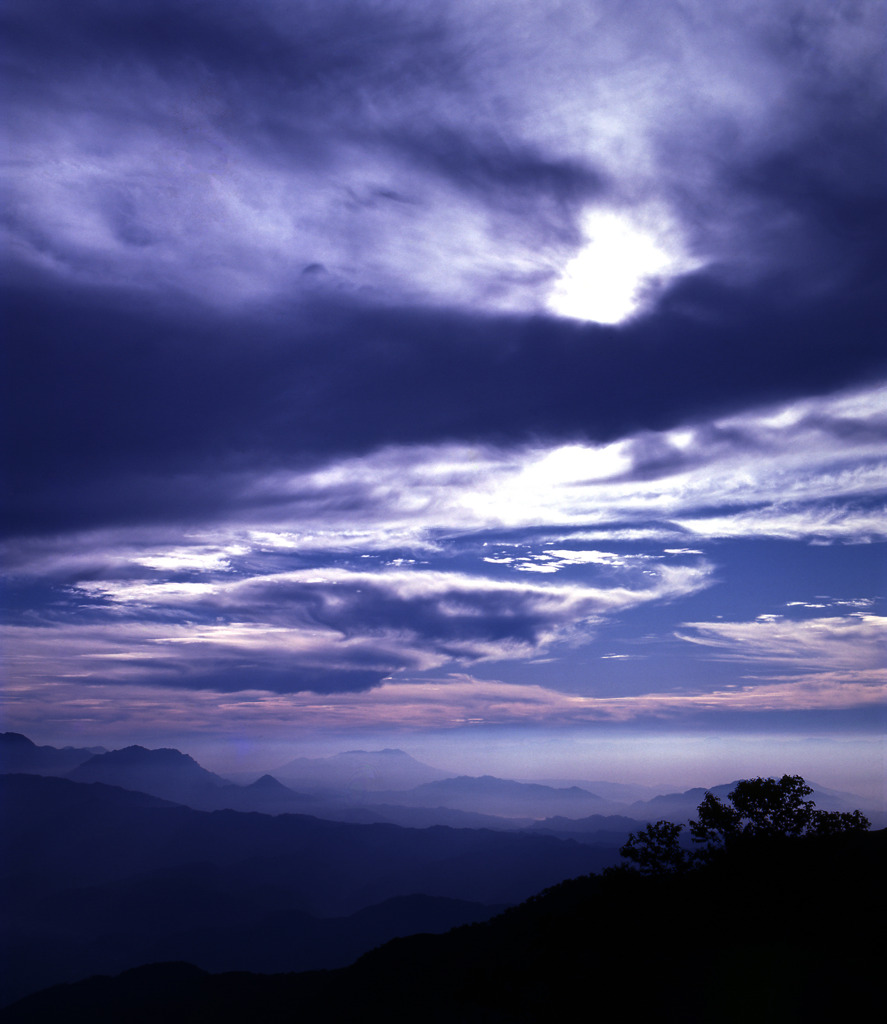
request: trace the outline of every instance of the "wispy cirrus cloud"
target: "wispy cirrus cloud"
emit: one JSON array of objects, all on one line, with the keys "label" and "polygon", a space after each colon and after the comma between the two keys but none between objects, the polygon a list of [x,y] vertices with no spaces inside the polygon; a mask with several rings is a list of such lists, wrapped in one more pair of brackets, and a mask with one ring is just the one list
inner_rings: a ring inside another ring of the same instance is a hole
[{"label": "wispy cirrus cloud", "polygon": [[887,688],[883,679],[834,677],[830,673],[684,692],[664,691],[614,697],[595,697],[565,693],[542,685],[523,685],[456,674],[412,682],[386,681],[368,692],[275,692],[257,688],[233,692],[210,688],[177,690],[138,681],[108,683],[99,679],[87,687],[64,679],[36,688],[10,690],[9,699],[18,720],[38,724],[59,718],[100,737],[105,731],[139,735],[142,729],[150,735],[160,720],[181,734],[252,735],[300,740],[324,731],[353,735],[361,732],[416,733],[487,726],[525,726],[571,730],[585,725],[696,719],[724,724],[726,718],[765,713],[830,712],[864,709],[875,714],[883,710]]},{"label": "wispy cirrus cloud", "polygon": [[851,678],[859,672],[887,682],[887,671],[884,667],[884,642],[887,619],[878,615],[859,612],[850,615],[797,619],[786,618],[780,615],[768,615],[751,622],[730,622],[686,623],[678,635],[683,640],[710,648],[713,656],[733,661],[793,665],[800,672],[846,672]]},{"label": "wispy cirrus cloud", "polygon": [[569,565],[617,564],[632,554],[598,548],[604,542],[696,544],[707,538],[784,538],[816,543],[872,541],[885,538],[884,482],[887,471],[884,387],[877,386],[772,406],[655,433],[648,431],[606,444],[580,443],[512,447],[448,444],[385,447],[364,456],[334,459],[316,468],[241,471],[226,478],[227,507],[200,521],[199,510],[192,512],[186,527],[157,525],[80,533],[76,546],[52,537],[17,540],[6,552],[9,569],[25,576],[95,570],[121,576],[134,569],[229,570],[246,560],[260,566],[291,555],[318,558],[391,552],[431,555],[461,547],[475,551],[487,562],[535,572],[556,572]]},{"label": "wispy cirrus cloud", "polygon": [[174,582],[111,579],[78,583],[73,599],[90,599],[85,622],[67,605],[49,621],[5,627],[5,639],[17,674],[37,681],[74,675],[98,680],[147,678],[177,686],[218,687],[224,677],[226,690],[249,689],[260,679],[264,687],[283,692],[361,690],[399,671],[423,672],[453,661],[467,664],[525,658],[543,653],[554,644],[586,642],[605,618],[646,603],[683,597],[709,584],[709,566],[702,562],[692,565],[659,564],[641,577],[631,575],[596,586],[576,583],[540,586],[528,582],[425,569],[365,571],[331,568],[292,571],[257,577]]},{"label": "wispy cirrus cloud", "polygon": [[[7,637],[9,650],[22,649],[21,671],[55,677],[72,672],[91,678],[163,677],[169,684],[247,689],[258,679],[275,691],[363,689],[395,674],[426,672],[447,664],[539,658],[557,643],[588,643],[605,621],[636,607],[689,597],[717,578],[713,559],[702,555],[712,537],[789,536],[813,542],[869,540],[883,535],[883,520],[859,502],[873,502],[883,480],[881,389],[875,388],[784,405],[606,444],[535,447],[508,451],[488,445],[391,448],[301,472],[241,475],[237,518],[169,533],[119,530],[80,535],[77,546],[49,539],[18,543],[9,561],[18,580],[64,584],[39,627],[21,622]],[[722,657],[780,658],[764,650],[794,626],[697,625],[680,635],[718,650]],[[861,647],[855,618],[843,633],[798,626],[797,643],[807,636],[811,662]],[[54,647],[74,652],[64,665],[36,652]],[[702,548],[651,548],[676,539],[707,542]],[[588,545],[591,538],[610,541],[618,550]]]}]

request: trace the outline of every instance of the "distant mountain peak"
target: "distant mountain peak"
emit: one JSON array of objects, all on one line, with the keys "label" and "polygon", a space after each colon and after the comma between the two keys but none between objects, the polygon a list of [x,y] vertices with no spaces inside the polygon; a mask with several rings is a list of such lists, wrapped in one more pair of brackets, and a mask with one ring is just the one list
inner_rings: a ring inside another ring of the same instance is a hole
[{"label": "distant mountain peak", "polygon": [[255,791],[262,791],[268,793],[283,793],[292,794],[293,791],[271,775],[266,773],[246,788]]},{"label": "distant mountain peak", "polygon": [[187,802],[225,786],[225,781],[215,774],[205,769],[191,757],[173,748],[148,749],[138,744],[90,757],[68,774],[72,780],[84,782],[102,782],[148,793],[178,802]]},{"label": "distant mountain peak", "polygon": [[379,750],[351,750],[320,758],[299,757],[272,770],[274,775],[286,785],[301,792],[328,789],[349,792],[356,790],[404,790],[427,781],[449,777],[450,773],[423,763],[404,751],[396,748],[386,748]]},{"label": "distant mountain peak", "polygon": [[418,763],[413,757],[401,749],[395,748],[382,748],[384,749],[371,751],[365,750],[352,750],[341,752],[332,756],[335,758],[350,758],[357,757],[376,758],[380,757],[400,759],[415,763]]}]

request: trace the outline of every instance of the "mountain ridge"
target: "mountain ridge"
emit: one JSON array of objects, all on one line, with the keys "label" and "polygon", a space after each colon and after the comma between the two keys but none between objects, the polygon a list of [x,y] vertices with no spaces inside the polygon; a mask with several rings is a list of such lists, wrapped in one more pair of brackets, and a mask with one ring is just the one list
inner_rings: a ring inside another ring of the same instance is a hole
[{"label": "mountain ridge", "polygon": [[870,937],[887,910],[881,871],[887,848],[887,831],[872,833],[795,840],[719,860],[688,874],[645,877],[627,870],[576,878],[556,885],[490,919],[442,933],[397,938],[370,951],[346,968],[293,974],[208,973],[188,963],[153,963],[110,978],[93,978],[39,992],[8,1008],[2,1019],[18,1024],[39,1020],[83,1019],[95,1024],[214,1021],[261,1019],[264,1024],[291,1022],[295,1008],[304,1018],[343,1024],[359,1019],[449,1024],[453,1021],[528,1024],[573,1019],[579,1006],[603,1019],[636,1024],[658,1018],[700,1024],[715,1020],[763,1020],[809,1022],[876,1019],[883,1004],[879,948]]},{"label": "mountain ridge", "polygon": [[67,773],[92,756],[107,752],[104,747],[78,748],[70,745],[60,748],[47,745],[39,746],[24,734],[13,732],[0,733],[0,772],[26,772],[34,774],[46,774]]},{"label": "mountain ridge", "polygon": [[[229,809],[272,814],[307,814],[345,822],[393,822],[407,827],[446,824],[454,827],[512,829],[534,827],[549,818],[564,818],[579,822],[596,815],[623,816],[641,824],[662,819],[685,822],[694,815],[699,800],[707,791],[724,798],[737,782],[667,793],[628,802],[611,798],[613,793],[637,790],[632,784],[600,783],[610,791],[608,798],[572,782],[566,785],[508,779],[492,775],[454,775],[425,764],[398,748],[344,751],[326,758],[298,758],[288,764],[302,767],[301,774],[280,777],[277,769],[262,774],[246,773],[249,783],[239,783],[203,768],[193,757],[174,748],[148,748],[134,744],[111,752],[103,748],[39,747],[21,733],[0,733],[0,769],[70,777],[80,781],[100,781],[148,793],[201,810]],[[875,825],[887,824],[887,815],[868,807],[860,798],[814,785],[814,799],[820,809],[841,811],[863,806]],[[274,779],[277,784],[254,785],[262,777]],[[585,825],[577,825],[573,831],[586,833]],[[394,779],[395,789],[383,788]],[[560,820],[553,829],[564,831]],[[434,775],[414,785],[415,779]]]},{"label": "mountain ridge", "polygon": [[[295,814],[268,815],[227,810],[202,811],[115,786],[24,774],[0,774],[0,803],[5,811],[0,874],[4,895],[3,960],[10,965],[4,984],[6,1001],[31,990],[72,978],[69,971],[115,973],[149,959],[179,958],[187,935],[189,960],[196,949],[207,965],[251,963],[268,929],[276,929],[293,948],[312,948],[298,936],[328,933],[298,924],[299,913],[318,918],[346,917],[395,897],[421,896],[485,906],[512,905],[553,883],[615,863],[619,852],[529,833],[445,827],[407,828],[392,824],[352,824]],[[266,945],[267,969],[279,964],[278,952]]]}]

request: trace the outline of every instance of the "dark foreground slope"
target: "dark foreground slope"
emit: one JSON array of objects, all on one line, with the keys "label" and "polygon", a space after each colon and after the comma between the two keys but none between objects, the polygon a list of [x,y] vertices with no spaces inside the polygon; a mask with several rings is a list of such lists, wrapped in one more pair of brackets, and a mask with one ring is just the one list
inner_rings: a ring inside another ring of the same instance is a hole
[{"label": "dark foreground slope", "polygon": [[156,961],[186,960],[210,971],[243,970],[270,972],[340,967],[389,938],[486,919],[503,906],[519,903],[543,887],[615,862],[618,852],[545,836],[441,827],[414,829],[382,824],[355,825],[290,814],[276,816],[230,811],[202,812],[113,786],[28,775],[0,775],[0,988],[0,1006],[52,984],[121,971]]},{"label": "dark foreground slope", "polygon": [[24,1000],[0,1015],[2,1021],[133,1022],[265,1021],[537,1022],[581,1018],[605,1021],[774,1022],[785,1024],[840,1020],[873,1020],[882,1000],[884,893],[882,871],[887,835],[883,832],[794,841],[729,858],[685,875],[645,878],[627,871],[575,879],[552,888],[486,923],[462,927],[444,935],[425,935],[392,941],[342,970],[271,976],[243,974],[209,975],[185,964],[166,964],[54,988]]}]

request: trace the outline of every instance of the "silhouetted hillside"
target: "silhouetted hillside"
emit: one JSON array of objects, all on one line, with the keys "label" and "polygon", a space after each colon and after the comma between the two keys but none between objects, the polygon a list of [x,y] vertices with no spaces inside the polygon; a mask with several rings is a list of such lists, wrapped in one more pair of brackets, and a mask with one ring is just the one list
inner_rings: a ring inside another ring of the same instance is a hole
[{"label": "silhouetted hillside", "polygon": [[708,791],[720,798],[725,798],[737,785],[735,781],[708,788],[696,787],[679,793],[661,794],[647,800],[635,801],[627,809],[628,815],[652,821],[663,820],[678,822],[685,822],[694,816],[700,802]]},{"label": "silhouetted hillside", "polygon": [[462,927],[443,935],[419,935],[390,942],[341,970],[264,977],[242,973],[211,976],[185,964],[152,965],[112,979],[95,979],[42,992],[10,1009],[1,1018],[11,1024],[39,1020],[186,1024],[254,1019],[272,1024],[292,1020],[422,1022],[549,1022],[582,1018],[619,1022],[678,1021],[688,1024],[767,1022],[793,1024],[876,1019],[882,1003],[884,888],[882,876],[887,832],[785,841],[724,858],[688,874],[645,877],[625,870],[566,881],[485,923]]},{"label": "silhouetted hillside", "polygon": [[[406,827],[421,828],[443,825],[455,828],[490,829],[501,831],[516,831],[533,826],[533,818],[512,818],[461,810],[455,808],[439,806],[417,806],[374,803],[364,805],[359,809],[363,816],[362,820],[384,821]],[[325,808],[323,815],[338,820],[361,820],[347,817],[348,809]]]},{"label": "silhouetted hillside", "polygon": [[625,842],[629,834],[636,830],[639,825],[638,820],[620,815],[592,815],[584,818],[574,819],[561,816],[555,816],[534,822],[529,828],[535,833],[551,835],[563,838],[571,838],[581,842],[607,843],[620,846]]},{"label": "silhouetted hillside", "polygon": [[376,795],[378,799],[387,803],[426,806],[441,806],[471,812],[520,818],[525,817],[533,818],[546,817],[555,812],[582,817],[599,810],[607,804],[598,796],[576,786],[560,789],[533,783],[523,783],[491,776],[460,776],[422,784],[402,793],[388,792]]},{"label": "silhouetted hillside", "polygon": [[28,737],[18,733],[6,732],[0,734],[0,772],[9,773],[26,773],[42,775],[64,775],[95,755],[106,753],[104,747],[79,748],[68,746],[61,748],[35,745]]},{"label": "silhouetted hillside", "polygon": [[[370,947],[352,942],[358,926],[338,929],[315,920],[349,916],[397,897],[423,897],[475,904],[469,917],[485,917],[485,906],[515,904],[545,886],[617,861],[619,853],[544,836],[442,827],[407,829],[392,825],[355,825],[290,814],[275,816],[229,811],[201,812],[151,796],[100,784],[24,775],[0,775],[4,825],[2,844],[3,930],[6,1000],[60,980],[72,980],[97,972],[115,972],[152,960],[186,957],[205,967],[249,967],[256,970],[338,965]],[[425,924],[410,910],[408,927],[435,928],[441,904],[427,903]],[[388,923],[395,931],[368,931],[362,941],[371,944],[403,931],[407,924]]]},{"label": "silhouetted hillside", "polygon": [[91,757],[68,774],[73,781],[87,783],[98,782],[152,794],[167,799],[188,804],[214,798],[219,789],[236,788],[219,776],[203,768],[190,756],[172,748],[149,749],[135,745]]}]

